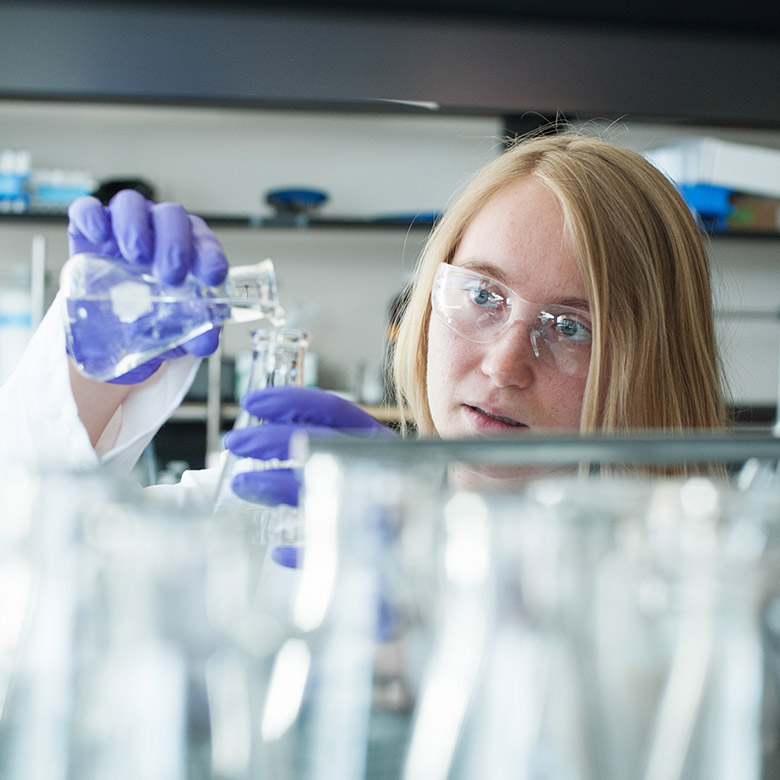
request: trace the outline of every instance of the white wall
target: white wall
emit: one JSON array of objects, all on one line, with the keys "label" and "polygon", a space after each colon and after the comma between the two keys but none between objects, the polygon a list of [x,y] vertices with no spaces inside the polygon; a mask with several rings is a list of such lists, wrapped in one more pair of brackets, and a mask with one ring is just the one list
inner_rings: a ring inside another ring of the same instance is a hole
[{"label": "white wall", "polygon": [[[159,198],[182,202],[192,212],[212,215],[271,214],[263,199],[266,190],[282,186],[314,186],[331,194],[321,216],[367,217],[443,210],[451,196],[473,172],[499,151],[502,128],[498,118],[440,117],[423,111],[421,115],[349,114],[51,103],[0,102],[0,148],[25,148],[31,151],[33,168],[88,168],[97,179],[140,176],[154,183]],[[411,272],[425,234],[423,230],[406,231],[403,227],[364,230],[216,228],[232,264],[242,264],[269,257],[275,261],[283,305],[312,331],[312,350],[319,354],[321,382],[332,389],[349,390],[354,385],[357,364],[381,358],[388,305]],[[6,264],[27,261],[32,227],[0,224],[0,260]],[[49,266],[53,281],[67,254],[63,227],[37,230],[49,236]],[[240,350],[247,342],[232,328],[224,341],[228,353]]]},{"label": "white wall", "polygon": [[195,213],[243,214],[269,211],[262,198],[267,189],[290,185],[310,185],[327,190],[332,196],[322,215],[368,215],[441,209],[462,180],[494,154],[502,127],[498,119],[440,117],[425,111],[412,115],[322,113],[90,104],[0,102],[0,148],[28,148],[32,153],[34,167],[88,168],[99,179],[141,174],[157,186],[158,198],[182,202]]}]

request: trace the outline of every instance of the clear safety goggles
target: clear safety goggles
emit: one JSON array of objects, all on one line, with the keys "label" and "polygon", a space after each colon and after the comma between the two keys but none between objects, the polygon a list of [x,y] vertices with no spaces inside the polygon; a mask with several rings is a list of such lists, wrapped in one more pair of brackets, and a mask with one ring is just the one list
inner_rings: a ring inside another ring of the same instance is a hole
[{"label": "clear safety goggles", "polygon": [[433,311],[440,320],[461,337],[476,343],[487,343],[497,338],[516,322],[526,323],[535,356],[544,364],[566,375],[584,377],[588,374],[592,341],[592,328],[590,312],[565,305],[536,303],[525,300],[507,286],[492,278],[466,269],[443,263],[437,269],[431,296]]}]

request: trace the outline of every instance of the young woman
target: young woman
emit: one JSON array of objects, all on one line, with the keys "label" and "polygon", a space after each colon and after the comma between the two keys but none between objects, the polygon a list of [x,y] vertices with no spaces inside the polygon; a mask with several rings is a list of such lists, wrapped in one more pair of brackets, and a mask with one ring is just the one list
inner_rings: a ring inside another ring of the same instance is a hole
[{"label": "young woman", "polygon": [[[727,423],[715,343],[707,258],[696,222],[672,184],[640,155],[573,131],[521,140],[478,173],[435,228],[421,257],[399,331],[395,355],[397,397],[421,436],[522,435],[527,431],[575,430],[596,431],[715,429]],[[86,380],[67,364],[60,323],[49,316],[0,401],[0,413],[25,455],[36,457],[62,431],[70,431],[69,463],[114,462],[126,469],[180,401],[194,373],[196,357],[178,357],[127,378],[128,384],[105,385]],[[173,204],[150,205],[136,193],[119,193],[107,208],[89,198],[73,203],[69,233],[73,251],[102,251],[133,262],[148,262],[159,276],[176,281],[189,269],[212,283],[223,277],[227,266],[218,243],[204,224]],[[225,442],[238,455],[287,458],[290,433],[300,427],[386,435],[386,429],[358,408],[322,390],[274,388],[245,398],[244,405],[267,424],[230,433]],[[50,385],[68,395],[57,413],[37,422],[37,435],[14,410],[25,387],[38,383],[44,365],[58,378]],[[284,469],[250,474],[234,487],[244,497],[295,504],[298,485],[294,474]],[[212,484],[205,471],[185,477],[206,497]],[[209,353],[214,341],[189,346],[195,356]]]},{"label": "young woman", "polygon": [[[672,184],[641,156],[596,139],[569,133],[520,141],[481,171],[436,227],[420,261],[413,291],[399,332],[396,359],[397,384],[422,435],[467,435],[481,431],[510,433],[525,428],[570,428],[584,432],[641,429],[685,430],[717,428],[727,424],[711,309],[711,291],[706,253],[695,220]],[[439,287],[484,291],[482,304],[473,291],[469,310],[444,317],[436,307]],[[549,303],[575,310],[558,318],[534,319]],[[442,271],[441,264],[475,272],[474,276]],[[519,328],[512,324],[517,307],[528,312]],[[579,357],[574,367],[561,358],[573,349]],[[491,320],[489,328],[476,324],[485,316]],[[542,304],[512,304],[513,298]]]}]

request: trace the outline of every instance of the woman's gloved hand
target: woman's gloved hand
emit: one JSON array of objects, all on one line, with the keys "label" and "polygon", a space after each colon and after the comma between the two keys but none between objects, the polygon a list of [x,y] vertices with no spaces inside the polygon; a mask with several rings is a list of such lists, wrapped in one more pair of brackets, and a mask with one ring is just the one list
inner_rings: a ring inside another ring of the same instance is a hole
[{"label": "woman's gloved hand", "polygon": [[[206,285],[219,285],[227,275],[228,263],[219,241],[202,219],[187,213],[181,205],[173,203],[151,203],[135,190],[123,190],[116,194],[107,207],[95,198],[86,196],[75,199],[69,209],[68,235],[70,255],[90,252],[148,267],[151,273],[167,283],[180,284],[189,272]],[[210,354],[218,347],[219,330],[212,330],[112,381],[121,384],[135,384],[151,376],[164,361],[189,353],[202,358]]]},{"label": "woman's gloved hand", "polygon": [[[366,437],[395,436],[395,432],[355,405],[331,393],[319,389],[285,386],[273,387],[247,394],[242,400],[242,406],[255,417],[262,420],[262,424],[231,431],[225,436],[225,445],[234,455],[265,460],[278,459],[284,461],[290,459],[290,439],[295,432],[303,430],[312,437],[344,435],[352,434]],[[273,506],[283,504],[297,507],[299,498],[300,478],[293,468],[282,468],[240,473],[235,476],[231,484],[233,490],[241,499]]]}]

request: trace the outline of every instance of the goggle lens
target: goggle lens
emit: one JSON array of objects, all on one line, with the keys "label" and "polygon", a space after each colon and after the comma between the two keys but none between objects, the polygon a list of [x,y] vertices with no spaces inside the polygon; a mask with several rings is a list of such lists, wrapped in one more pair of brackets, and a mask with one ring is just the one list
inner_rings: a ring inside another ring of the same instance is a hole
[{"label": "goggle lens", "polygon": [[434,313],[447,326],[465,339],[479,343],[488,343],[496,338],[513,323],[519,321],[527,323],[535,355],[546,365],[568,375],[585,377],[588,373],[592,342],[592,327],[589,312],[577,308],[555,304],[540,304],[526,301],[505,285],[489,277],[442,262],[437,272],[432,291],[432,305]]}]

